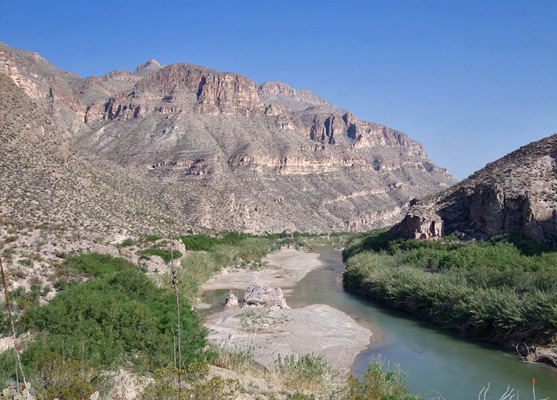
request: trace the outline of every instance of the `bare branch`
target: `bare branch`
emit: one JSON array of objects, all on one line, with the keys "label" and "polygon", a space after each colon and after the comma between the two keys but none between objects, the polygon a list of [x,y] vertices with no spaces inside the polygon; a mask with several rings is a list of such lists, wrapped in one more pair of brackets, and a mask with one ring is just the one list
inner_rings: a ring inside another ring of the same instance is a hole
[{"label": "bare branch", "polygon": [[[14,341],[14,347],[18,364],[22,377],[25,388],[27,388],[26,378],[23,370],[20,358],[20,352],[14,327],[12,313],[10,305],[9,297],[5,275],[4,269],[1,257],[0,258],[0,267],[6,302],[7,307],[8,311],[12,334]],[[29,399],[29,391],[27,391],[27,396]]]}]

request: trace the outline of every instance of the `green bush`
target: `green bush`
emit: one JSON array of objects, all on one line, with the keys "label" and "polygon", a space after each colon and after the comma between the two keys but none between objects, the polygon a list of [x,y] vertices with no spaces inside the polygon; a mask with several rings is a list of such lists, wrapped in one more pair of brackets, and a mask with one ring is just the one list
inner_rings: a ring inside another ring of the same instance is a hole
[{"label": "green bush", "polygon": [[35,392],[35,396],[37,400],[48,400],[52,399],[69,400],[78,400],[87,399],[98,389],[90,383],[94,373],[92,368],[79,361],[64,359],[60,354],[48,351],[44,351],[35,361],[33,367],[37,372],[33,381]]},{"label": "green bush", "polygon": [[[16,372],[21,380],[21,376],[17,365],[16,357],[14,349],[12,348],[0,353],[0,389],[9,386],[16,388]],[[32,370],[27,366],[23,365],[24,372],[26,376],[30,376]]]},{"label": "green bush", "polygon": [[137,267],[121,258],[115,258],[109,255],[97,253],[90,253],[78,256],[68,256],[65,263],[65,267],[89,274],[97,277],[106,274],[111,274],[117,271],[121,271],[127,269],[136,269]]},{"label": "green bush", "polygon": [[[24,363],[29,366],[46,350],[62,353],[69,359],[79,359],[94,367],[100,366],[108,368],[125,360],[155,368],[165,364],[174,357],[174,334],[176,323],[175,295],[173,291],[157,287],[147,276],[133,265],[112,257],[102,257],[87,255],[71,260],[79,270],[94,271],[97,275],[82,284],[71,286],[61,292],[45,306],[31,308],[22,317],[23,329],[37,332],[39,339],[29,345],[23,354]],[[206,343],[206,330],[201,326],[199,316],[181,296],[181,313],[182,353],[186,362],[193,362],[212,358],[212,353],[204,350]]]},{"label": "green bush", "polygon": [[135,241],[133,239],[127,238],[129,239],[125,239],[121,244],[122,247],[127,247],[131,246],[135,244]]},{"label": "green bush", "polygon": [[391,371],[384,368],[382,361],[373,361],[368,366],[367,372],[362,377],[360,381],[351,375],[347,380],[347,385],[343,400],[366,400],[370,399],[377,400],[418,400],[421,398],[411,395],[405,385],[405,381],[404,376],[398,368]]},{"label": "green bush", "polygon": [[184,236],[180,237],[185,246],[188,251],[209,251],[218,243],[218,239],[209,237],[203,234],[193,235]]},{"label": "green bush", "polygon": [[188,251],[211,251],[216,245],[236,245],[248,238],[252,237],[252,235],[242,233],[230,232],[226,232],[214,237],[210,237],[204,234],[181,236],[180,238]]},{"label": "green bush", "polygon": [[148,235],[145,239],[146,241],[151,242],[155,242],[163,238],[162,237],[162,236],[157,235],[153,234],[152,235]]},{"label": "green bush", "polygon": [[162,258],[166,263],[170,263],[171,259],[173,258],[176,260],[182,257],[182,253],[180,251],[176,250],[171,251],[167,249],[154,248],[150,248],[141,251],[140,254],[147,257],[152,256],[158,256]]}]

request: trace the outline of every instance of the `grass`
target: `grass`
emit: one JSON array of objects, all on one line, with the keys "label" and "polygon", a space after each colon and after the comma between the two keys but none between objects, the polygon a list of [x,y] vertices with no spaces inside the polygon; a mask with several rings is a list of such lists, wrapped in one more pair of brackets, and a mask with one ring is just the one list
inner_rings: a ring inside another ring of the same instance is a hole
[{"label": "grass", "polygon": [[371,361],[366,372],[359,381],[351,375],[347,380],[347,386],[342,400],[366,400],[370,399],[383,400],[419,400],[419,397],[411,395],[405,385],[405,375],[397,365],[393,370],[386,366],[384,361],[379,358]]},{"label": "grass", "polygon": [[297,355],[293,354],[281,357],[280,353],[275,361],[275,370],[274,377],[280,385],[289,389],[307,394],[315,394],[324,395],[332,393],[334,389],[334,380],[338,373],[330,367],[324,359],[322,355],[308,354]]},{"label": "grass", "polygon": [[339,373],[329,366],[322,356],[313,354],[292,354],[284,357],[279,354],[275,360],[274,368],[267,369],[255,361],[252,348],[242,348],[231,346],[227,341],[217,348],[218,354],[214,362],[215,366],[236,372],[242,375],[255,378],[262,378],[294,393],[324,396],[324,398],[339,390],[339,382],[334,382]]},{"label": "grass", "polygon": [[218,367],[236,372],[242,375],[257,378],[261,378],[265,377],[266,372],[265,368],[254,360],[253,349],[252,347],[243,348],[231,345],[227,340],[216,348],[217,356],[212,364]]},{"label": "grass", "polygon": [[542,247],[520,241],[515,243],[499,241],[459,243],[448,238],[443,242],[424,242],[391,238],[384,233],[377,233],[371,236],[354,239],[343,254],[347,259],[347,267],[343,277],[345,286],[349,289],[387,304],[394,308],[405,310],[420,318],[430,320],[442,326],[467,335],[514,347],[518,342],[530,345],[548,345],[557,341],[557,251],[547,251]]}]

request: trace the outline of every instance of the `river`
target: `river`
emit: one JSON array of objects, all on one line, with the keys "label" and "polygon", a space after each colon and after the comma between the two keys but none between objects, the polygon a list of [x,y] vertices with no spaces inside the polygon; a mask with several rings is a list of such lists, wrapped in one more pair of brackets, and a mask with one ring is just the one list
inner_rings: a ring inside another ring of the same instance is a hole
[{"label": "river", "polygon": [[[407,374],[406,384],[412,393],[428,399],[465,400],[477,399],[482,388],[490,384],[487,399],[500,399],[509,385],[519,391],[521,399],[533,399],[531,379],[536,379],[536,399],[557,399],[557,369],[545,365],[523,363],[517,356],[480,341],[464,338],[438,328],[433,324],[409,318],[407,314],[390,310],[345,291],[342,284],[343,265],[341,252],[330,247],[318,247],[313,250],[318,253],[325,266],[321,269],[310,272],[295,288],[291,296],[287,297],[288,304],[294,309],[312,304],[327,304],[346,313],[373,332],[372,340],[368,348],[357,357],[352,368],[352,374],[359,377],[365,372],[371,358],[380,356],[392,365],[397,364]],[[229,291],[219,291],[219,298]]]}]

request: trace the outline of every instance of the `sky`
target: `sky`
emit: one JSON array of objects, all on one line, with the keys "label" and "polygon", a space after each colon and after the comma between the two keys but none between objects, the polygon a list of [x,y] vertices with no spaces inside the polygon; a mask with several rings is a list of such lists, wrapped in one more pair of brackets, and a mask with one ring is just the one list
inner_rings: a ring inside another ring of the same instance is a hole
[{"label": "sky", "polygon": [[0,0],[0,41],[14,47],[37,52],[58,67],[82,76],[101,75],[115,69],[132,70],[152,57],[162,64],[185,62],[244,75],[258,83],[280,80],[295,88],[311,90],[337,106],[351,111],[358,119],[380,123],[401,131],[423,144],[430,158],[456,178],[461,179],[519,147],[557,132],[557,1],[469,0],[383,0],[337,1],[329,0],[143,1],[114,1]]}]

